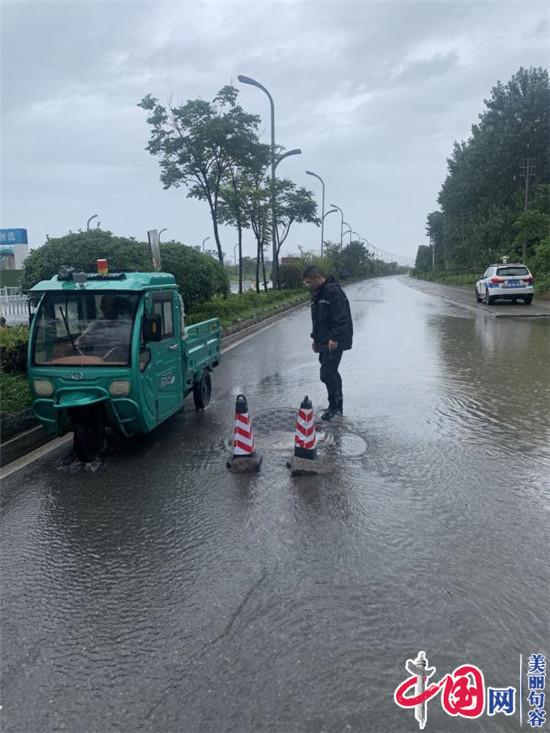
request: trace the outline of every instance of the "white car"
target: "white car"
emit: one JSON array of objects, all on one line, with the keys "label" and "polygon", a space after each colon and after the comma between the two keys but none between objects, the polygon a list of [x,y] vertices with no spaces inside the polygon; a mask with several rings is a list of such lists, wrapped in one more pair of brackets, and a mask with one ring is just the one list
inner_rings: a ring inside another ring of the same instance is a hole
[{"label": "white car", "polygon": [[533,277],[528,268],[521,264],[510,264],[496,264],[489,266],[483,275],[475,284],[475,295],[478,303],[484,302],[489,306],[498,299],[509,299],[515,302],[520,299],[528,306],[532,303],[534,291]]}]

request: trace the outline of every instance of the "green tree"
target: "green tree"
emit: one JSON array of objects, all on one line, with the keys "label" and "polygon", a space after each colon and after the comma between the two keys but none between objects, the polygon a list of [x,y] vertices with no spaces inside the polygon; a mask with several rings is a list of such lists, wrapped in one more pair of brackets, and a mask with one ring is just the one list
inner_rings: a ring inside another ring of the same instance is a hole
[{"label": "green tree", "polygon": [[[528,252],[534,252],[542,221],[538,215],[520,217],[524,207],[525,178],[522,178],[522,164],[528,159],[535,163],[528,181],[532,191],[550,182],[550,157],[548,153],[548,141],[550,137],[550,84],[547,70],[540,68],[521,69],[505,84],[499,81],[484,102],[485,108],[472,128],[470,137],[465,141],[455,143],[448,164],[448,174],[438,196],[442,214],[442,225],[445,266],[451,269],[467,269],[483,267],[491,260],[504,254],[518,252],[520,234],[527,238]],[[528,209],[532,208],[533,196],[531,196]],[[437,256],[439,243],[435,239]]]},{"label": "green tree", "polygon": [[347,278],[357,278],[369,274],[370,266],[369,256],[365,245],[361,242],[353,239],[348,245],[343,248],[338,259],[338,266],[341,274]]},{"label": "green tree", "polygon": [[259,116],[246,113],[237,103],[238,90],[231,86],[224,86],[211,101],[196,99],[176,107],[161,105],[156,98],[149,94],[142,99],[138,106],[149,112],[147,121],[151,127],[150,139],[146,149],[160,159],[161,179],[165,189],[184,185],[188,188],[187,196],[207,201],[210,212],[219,261],[223,266],[223,254],[219,233],[219,213],[221,189],[233,166],[238,166],[242,163],[241,156],[250,143],[257,143],[257,131],[260,120]]},{"label": "green tree", "polygon": [[440,211],[433,211],[428,214],[426,225],[426,233],[435,249],[435,256],[436,266],[444,267],[445,263],[444,234],[444,214]]},{"label": "green tree", "polygon": [[423,273],[431,271],[432,267],[432,247],[424,245],[420,245],[417,250],[416,258],[415,263],[415,270]]},{"label": "green tree", "polygon": [[313,197],[313,193],[302,187],[298,187],[291,181],[287,179],[277,179],[275,189],[277,232],[277,256],[288,237],[292,224],[296,222],[301,223],[305,222],[319,224],[317,216],[317,205]]},{"label": "green tree", "polygon": [[242,293],[243,268],[242,245],[242,235],[245,228],[253,228],[253,220],[254,210],[250,203],[256,200],[257,186],[260,186],[268,166],[270,154],[269,146],[258,143],[255,138],[241,139],[235,158],[236,163],[229,168],[224,177],[223,185],[220,191],[220,202],[218,210],[218,215],[220,223],[234,225],[237,229],[239,260],[238,268],[239,286],[239,293]]},{"label": "green tree", "polygon": [[270,206],[271,196],[269,187],[265,181],[265,168],[259,166],[248,170],[244,175],[245,179],[241,185],[242,199],[245,214],[256,241],[256,291],[260,292],[260,274],[263,281],[264,290],[267,291],[267,277],[265,259],[265,249],[271,243]]}]

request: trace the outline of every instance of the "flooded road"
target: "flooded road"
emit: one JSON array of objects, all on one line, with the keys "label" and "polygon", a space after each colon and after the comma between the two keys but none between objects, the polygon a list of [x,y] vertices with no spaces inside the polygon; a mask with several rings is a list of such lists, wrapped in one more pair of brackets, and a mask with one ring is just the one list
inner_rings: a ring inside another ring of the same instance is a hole
[{"label": "flooded road", "polygon": [[[218,732],[418,731],[412,710],[400,710],[393,701],[394,688],[407,677],[405,661],[424,649],[438,679],[464,662],[477,664],[492,687],[518,686],[519,657],[544,650],[548,634],[548,543],[550,471],[550,322],[494,319],[463,310],[393,278],[354,284],[347,289],[355,321],[355,347],[342,358],[346,415],[337,440],[336,474],[326,477],[291,477],[284,463],[293,449],[289,417],[307,392],[317,410],[327,403],[310,346],[308,309],[300,310],[227,353],[215,373],[213,404],[201,415],[188,408],[151,435],[87,469],[75,463],[65,449],[9,477],[3,485],[2,543],[3,663],[3,732],[111,731]],[[234,476],[225,467],[236,393],[246,393],[265,461],[258,476]],[[519,717],[483,716],[475,720],[447,717],[438,698],[429,703],[427,731],[518,731]]]}]

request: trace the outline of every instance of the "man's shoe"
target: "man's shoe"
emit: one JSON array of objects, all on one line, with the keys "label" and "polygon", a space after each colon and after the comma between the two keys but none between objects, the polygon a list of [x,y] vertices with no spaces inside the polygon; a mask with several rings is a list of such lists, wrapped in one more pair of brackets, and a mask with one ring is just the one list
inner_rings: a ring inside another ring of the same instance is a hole
[{"label": "man's shoe", "polygon": [[325,421],[329,421],[338,414],[337,413],[336,411],[329,408],[322,414],[321,419]]}]

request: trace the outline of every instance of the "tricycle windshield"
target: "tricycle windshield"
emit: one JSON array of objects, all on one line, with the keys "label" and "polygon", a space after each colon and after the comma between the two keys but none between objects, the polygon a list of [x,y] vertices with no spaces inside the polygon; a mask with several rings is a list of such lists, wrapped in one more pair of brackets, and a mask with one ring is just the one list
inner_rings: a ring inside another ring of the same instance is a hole
[{"label": "tricycle windshield", "polygon": [[93,292],[81,290],[68,293],[50,292],[45,295],[36,317],[36,330],[33,345],[33,363],[37,365],[126,366],[130,365],[132,331],[139,296],[135,293],[123,292]]}]

